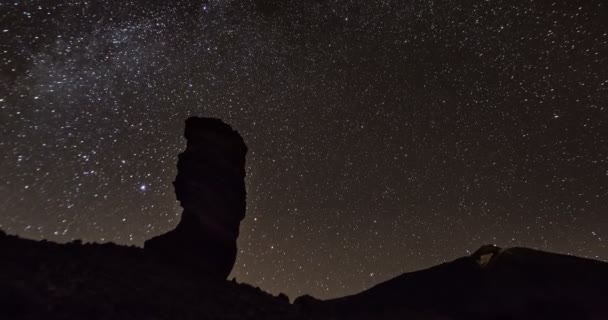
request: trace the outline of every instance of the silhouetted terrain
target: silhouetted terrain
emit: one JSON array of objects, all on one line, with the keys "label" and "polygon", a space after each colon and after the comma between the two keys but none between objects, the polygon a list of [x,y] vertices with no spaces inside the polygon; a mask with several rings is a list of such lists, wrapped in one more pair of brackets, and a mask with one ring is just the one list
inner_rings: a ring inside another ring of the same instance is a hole
[{"label": "silhouetted terrain", "polygon": [[162,262],[147,255],[142,248],[120,246],[113,244],[82,244],[78,243],[58,244],[50,242],[27,240],[0,234],[0,319],[294,319],[293,309],[286,297],[275,297],[249,285],[223,280],[211,280],[199,270]]},{"label": "silhouetted terrain", "polygon": [[472,255],[428,269],[402,275],[355,295],[324,301],[308,296],[298,298],[292,305],[284,294],[276,297],[248,285],[225,280],[234,263],[239,225],[245,214],[245,156],[247,149],[240,135],[218,119],[190,118],[186,123],[187,149],[179,156],[178,175],[174,183],[177,197],[184,208],[182,219],[176,229],[147,241],[144,248],[106,244],[56,243],[23,239],[0,232],[0,319],[584,319],[608,319],[608,263],[522,248],[503,249],[486,245]]},{"label": "silhouetted terrain", "polygon": [[326,301],[318,301],[308,298],[301,299],[295,303],[304,304],[310,311],[325,315],[334,315],[338,318],[392,318],[397,315],[413,311],[456,319],[608,319],[608,264],[598,261],[522,248],[503,249],[492,246],[484,246],[472,255],[427,269],[402,275],[355,295]]},{"label": "silhouetted terrain", "polygon": [[110,244],[82,244],[78,243],[58,244],[52,242],[28,240],[0,233],[0,319],[595,319],[608,319],[608,263],[520,248],[501,250],[496,248],[491,257],[479,253],[424,270],[404,274],[356,295],[324,301],[302,296],[291,305],[286,296],[275,297],[249,285],[223,280],[212,280],[194,269],[164,262],[147,255],[144,249]]}]

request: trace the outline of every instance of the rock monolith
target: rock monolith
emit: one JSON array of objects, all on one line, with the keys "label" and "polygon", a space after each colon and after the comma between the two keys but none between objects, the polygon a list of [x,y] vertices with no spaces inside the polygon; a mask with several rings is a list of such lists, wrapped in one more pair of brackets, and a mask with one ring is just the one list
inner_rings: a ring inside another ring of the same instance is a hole
[{"label": "rock monolith", "polygon": [[186,120],[185,135],[187,142],[186,150],[179,155],[177,166],[178,172],[174,184],[177,199],[183,208],[181,219],[175,229],[146,241],[144,247],[147,252],[168,262],[198,268],[211,278],[226,279],[233,267],[236,257],[240,222],[245,216],[246,205],[245,172],[245,164],[247,148],[241,136],[227,124],[218,119],[191,117]]}]

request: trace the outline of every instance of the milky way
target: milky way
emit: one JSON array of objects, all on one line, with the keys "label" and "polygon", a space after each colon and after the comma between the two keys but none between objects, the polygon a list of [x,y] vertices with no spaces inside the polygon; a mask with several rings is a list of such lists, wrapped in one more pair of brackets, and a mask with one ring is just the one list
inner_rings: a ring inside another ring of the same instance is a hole
[{"label": "milky way", "polygon": [[79,238],[88,241],[141,245],[144,240],[173,228],[181,212],[172,188],[177,154],[184,149],[183,122],[190,115],[219,117],[240,131],[249,147],[247,162],[248,211],[241,227],[238,259],[232,276],[270,291],[332,297],[356,292],[402,273],[434,265],[467,254],[486,242],[504,246],[523,246],[608,260],[608,5],[603,1],[386,1],[66,1],[0,1],[0,229],[26,237],[64,242]]}]

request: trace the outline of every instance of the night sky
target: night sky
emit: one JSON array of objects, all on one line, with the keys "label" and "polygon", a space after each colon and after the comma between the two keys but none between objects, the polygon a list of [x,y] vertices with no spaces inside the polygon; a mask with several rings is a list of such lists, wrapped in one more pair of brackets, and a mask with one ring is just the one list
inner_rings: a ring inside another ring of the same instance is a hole
[{"label": "night sky", "polygon": [[181,211],[171,184],[176,174],[177,154],[186,147],[182,135],[185,118],[194,115],[221,118],[241,133],[250,149],[247,160],[248,209],[239,240],[239,254],[232,276],[272,292],[284,292],[293,297],[306,293],[325,298],[357,292],[391,277],[463,256],[490,242],[504,247],[521,246],[608,260],[608,4],[604,1],[402,1],[277,1],[269,0],[149,1],[14,1],[0,0],[0,229],[29,238],[66,242],[75,239],[136,245],[177,225]]}]

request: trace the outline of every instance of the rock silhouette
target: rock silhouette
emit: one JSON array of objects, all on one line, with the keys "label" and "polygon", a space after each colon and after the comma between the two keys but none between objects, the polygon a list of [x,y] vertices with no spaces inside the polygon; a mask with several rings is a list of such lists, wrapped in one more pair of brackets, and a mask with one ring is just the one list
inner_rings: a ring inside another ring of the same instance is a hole
[{"label": "rock silhouette", "polygon": [[184,135],[187,141],[186,150],[179,155],[177,167],[178,171],[174,184],[176,196],[184,210],[179,223],[175,229],[146,241],[144,247],[146,251],[168,262],[196,268],[211,278],[225,280],[232,270],[236,257],[240,222],[245,216],[246,205],[245,172],[245,160],[247,148],[241,136],[228,125],[218,119],[191,117],[186,120]]},{"label": "rock silhouette", "polygon": [[283,298],[271,295],[257,288],[234,281],[214,281],[194,269],[163,263],[148,256],[142,248],[122,246],[110,243],[96,244],[74,242],[61,244],[45,241],[34,241],[0,233],[0,319],[5,320],[104,320],[113,319],[136,320],[144,319],[167,320],[200,319],[301,319],[291,304]]}]

